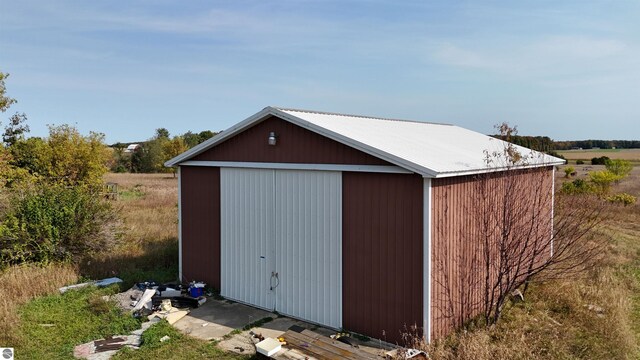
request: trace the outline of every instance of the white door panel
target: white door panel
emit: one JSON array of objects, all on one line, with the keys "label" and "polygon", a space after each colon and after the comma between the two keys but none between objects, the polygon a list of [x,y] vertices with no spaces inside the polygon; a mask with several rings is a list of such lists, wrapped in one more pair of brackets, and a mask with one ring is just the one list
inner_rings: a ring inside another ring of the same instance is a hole
[{"label": "white door panel", "polygon": [[[342,276],[341,241],[342,229],[341,172],[226,168],[221,168],[221,294],[226,297],[268,309],[274,309],[284,314],[336,328],[342,327]],[[277,271],[278,279],[271,277]]]},{"label": "white door panel", "polygon": [[341,262],[341,172],[328,172],[284,170],[276,172],[276,270],[279,275],[280,284],[276,291],[276,307],[281,313],[340,329],[342,316],[341,305],[342,295]]},{"label": "white door panel", "polygon": [[275,263],[273,242],[274,232],[274,170],[221,168],[221,295],[236,300],[271,310],[274,310],[274,294],[270,289],[269,280]]}]

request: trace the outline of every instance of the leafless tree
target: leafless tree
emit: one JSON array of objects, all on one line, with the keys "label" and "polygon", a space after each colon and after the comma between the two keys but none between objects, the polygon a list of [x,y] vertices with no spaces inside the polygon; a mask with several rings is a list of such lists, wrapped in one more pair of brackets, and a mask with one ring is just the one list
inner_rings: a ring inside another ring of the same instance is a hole
[{"label": "leafless tree", "polygon": [[[577,195],[553,194],[553,173],[550,165],[545,165],[543,155],[532,151],[526,153],[508,141],[503,149],[485,152],[486,172],[473,176],[473,194],[463,201],[465,210],[454,237],[450,233],[437,235],[458,239],[440,243],[440,253],[435,264],[436,276],[435,291],[439,291],[439,298],[444,300],[437,304],[439,316],[452,326],[459,326],[474,316],[482,315],[487,325],[495,324],[500,318],[505,304],[516,289],[525,294],[532,279],[549,279],[575,275],[590,267],[601,251],[603,244],[602,240],[594,236],[594,229],[603,219],[604,203],[589,195]],[[504,124],[498,127],[503,138],[507,141],[515,134],[515,130]],[[443,232],[446,227],[436,224],[436,228]],[[455,247],[464,247],[464,252]]]}]

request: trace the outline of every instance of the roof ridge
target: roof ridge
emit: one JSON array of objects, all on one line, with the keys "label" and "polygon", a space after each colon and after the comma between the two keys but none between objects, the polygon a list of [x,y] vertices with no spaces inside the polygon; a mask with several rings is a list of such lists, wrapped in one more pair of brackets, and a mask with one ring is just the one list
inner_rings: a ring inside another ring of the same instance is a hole
[{"label": "roof ridge", "polygon": [[444,123],[423,121],[403,119],[378,117],[371,116],[330,112],[312,110],[304,109],[288,108],[275,106],[269,106],[272,108],[283,111],[291,111],[307,113],[315,114],[330,115],[348,117],[364,118],[365,119],[380,120],[415,123],[424,124],[440,125],[449,126],[456,126],[452,124]]}]

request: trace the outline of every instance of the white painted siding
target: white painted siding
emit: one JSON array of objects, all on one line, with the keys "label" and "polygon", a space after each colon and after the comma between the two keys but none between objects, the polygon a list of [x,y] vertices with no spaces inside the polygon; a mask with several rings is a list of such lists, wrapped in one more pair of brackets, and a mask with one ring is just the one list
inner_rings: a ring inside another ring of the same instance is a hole
[{"label": "white painted siding", "polygon": [[273,199],[274,175],[273,170],[242,169],[221,168],[221,296],[258,306],[270,310],[274,310],[274,294],[269,288],[269,282],[275,262],[273,247],[274,225]]},{"label": "white painted siding", "polygon": [[281,313],[335,328],[342,327],[342,201],[341,172],[333,172],[278,170],[276,174],[276,267],[281,282],[276,291],[276,307]]},{"label": "white painted siding", "polygon": [[[271,310],[275,309],[284,314],[335,328],[342,327],[342,177],[341,172],[228,168],[221,168],[221,294],[225,297]],[[278,272],[278,280],[271,276]]]}]

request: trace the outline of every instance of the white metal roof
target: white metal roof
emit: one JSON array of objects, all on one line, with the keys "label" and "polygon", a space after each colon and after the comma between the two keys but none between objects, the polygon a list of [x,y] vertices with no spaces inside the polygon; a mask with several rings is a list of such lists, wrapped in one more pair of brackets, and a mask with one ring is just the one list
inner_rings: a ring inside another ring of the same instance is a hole
[{"label": "white metal roof", "polygon": [[[500,170],[506,167],[498,160],[489,165],[486,163],[487,154],[504,153],[507,143],[489,136],[453,125],[445,124],[378,118],[303,110],[268,107],[258,113],[222,132],[214,137],[167,162],[165,166],[173,166],[198,154],[253,125],[271,115],[275,116],[377,157],[426,177],[439,177],[454,176]],[[514,145],[515,149],[525,158],[517,167],[533,167],[563,164],[564,160]]]}]

